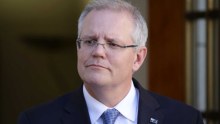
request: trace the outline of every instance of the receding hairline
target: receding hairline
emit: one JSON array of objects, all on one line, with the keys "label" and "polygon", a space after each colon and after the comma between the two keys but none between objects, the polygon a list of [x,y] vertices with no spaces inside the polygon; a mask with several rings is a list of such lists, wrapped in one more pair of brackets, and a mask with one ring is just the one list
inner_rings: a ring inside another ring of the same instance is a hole
[{"label": "receding hairline", "polygon": [[132,16],[130,17],[134,18],[136,17],[131,17],[135,15],[132,14],[138,9],[132,5],[132,4],[125,1],[117,0],[91,0],[84,9],[80,16],[79,21],[79,23],[83,22],[83,21],[85,18],[91,11],[96,10],[110,10],[119,12],[120,11],[126,11]]},{"label": "receding hairline", "polygon": [[96,9],[97,8],[93,9],[87,13],[84,17],[82,21],[84,21],[87,16],[91,13],[94,12],[103,11],[107,11],[120,14],[126,15],[127,19],[128,19],[133,22],[130,23],[133,23],[133,26],[134,24],[133,20],[134,22],[134,19],[132,13],[129,12],[129,11],[122,9],[112,9],[110,8]]},{"label": "receding hairline", "polygon": [[127,19],[129,19],[131,21],[133,30],[135,30],[135,26],[136,28],[134,21],[135,23],[134,17],[132,16],[135,16],[131,13],[134,12],[127,8],[126,10],[123,6],[122,8],[116,7],[111,7],[107,6],[109,7],[99,6],[94,8],[93,8],[88,11],[81,17],[80,23],[79,27],[80,26],[81,29],[82,27],[82,26],[86,17],[92,12],[99,11],[107,11],[119,13],[124,14],[126,14]]}]

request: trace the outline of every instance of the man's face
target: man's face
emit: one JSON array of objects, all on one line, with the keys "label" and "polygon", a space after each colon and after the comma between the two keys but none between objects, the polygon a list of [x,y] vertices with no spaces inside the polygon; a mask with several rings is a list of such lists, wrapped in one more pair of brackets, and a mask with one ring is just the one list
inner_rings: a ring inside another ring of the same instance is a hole
[{"label": "man's face", "polygon": [[78,62],[78,71],[80,76],[86,85],[103,86],[116,86],[121,84],[125,82],[130,83],[132,76],[133,71],[136,71],[140,66],[135,65],[137,58],[137,54],[133,48],[120,48],[116,50],[107,49],[106,43],[113,42],[120,45],[132,45],[134,44],[132,40],[133,24],[129,14],[125,12],[119,12],[108,10],[93,10],[86,16],[84,20],[82,25],[82,29],[80,35],[80,39],[85,40],[95,40],[104,45],[99,45],[91,49],[77,48]]}]

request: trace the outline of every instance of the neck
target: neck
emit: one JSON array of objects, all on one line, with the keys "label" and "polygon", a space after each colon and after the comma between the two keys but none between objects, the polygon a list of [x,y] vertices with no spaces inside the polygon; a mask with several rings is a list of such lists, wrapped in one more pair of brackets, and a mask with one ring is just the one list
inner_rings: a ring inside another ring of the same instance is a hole
[{"label": "neck", "polygon": [[85,83],[85,86],[90,95],[100,102],[107,106],[108,107],[113,107],[117,105],[128,93],[131,87],[131,82],[128,82],[120,85],[114,86],[96,86],[98,85],[94,86],[88,85],[89,84]]}]

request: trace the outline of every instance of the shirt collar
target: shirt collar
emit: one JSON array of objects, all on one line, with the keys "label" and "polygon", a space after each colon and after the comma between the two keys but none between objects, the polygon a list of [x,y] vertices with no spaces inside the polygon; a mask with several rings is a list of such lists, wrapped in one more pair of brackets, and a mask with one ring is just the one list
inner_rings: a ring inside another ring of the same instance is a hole
[{"label": "shirt collar", "polygon": [[105,105],[98,101],[89,94],[85,87],[85,85],[83,85],[83,93],[85,98],[89,113],[91,122],[91,124],[95,124],[93,123],[96,122],[100,117],[105,110],[109,108],[105,106]]},{"label": "shirt collar", "polygon": [[[132,80],[131,83],[131,87],[128,93],[123,100],[114,107],[113,108],[117,109],[121,114],[122,115],[126,118],[131,121],[135,121],[137,118],[138,108],[139,94],[138,90],[134,87],[133,82]],[[89,94],[84,85],[83,87],[83,91],[84,95],[87,105],[90,117],[90,119],[92,124],[97,121],[105,110],[109,108],[103,104],[102,103],[98,101]]]},{"label": "shirt collar", "polygon": [[132,82],[130,91],[129,92],[123,100],[114,107],[115,108],[126,118],[132,121],[135,121],[137,118],[138,108],[139,94],[138,90],[134,87],[133,82]]}]

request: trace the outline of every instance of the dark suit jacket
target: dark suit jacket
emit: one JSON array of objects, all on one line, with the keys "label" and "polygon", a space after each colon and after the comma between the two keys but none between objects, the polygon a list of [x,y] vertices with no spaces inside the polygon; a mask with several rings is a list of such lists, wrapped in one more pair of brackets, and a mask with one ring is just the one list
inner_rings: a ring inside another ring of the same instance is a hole
[{"label": "dark suit jacket", "polygon": [[[142,88],[137,81],[133,78],[134,85],[139,91],[140,96],[139,99],[138,122],[138,124],[203,124],[200,112],[191,107],[165,97],[157,95]],[[86,103],[83,94],[82,87],[77,90],[73,92],[63,96],[49,103],[38,106],[24,112],[19,116],[18,124],[90,124],[90,119]]]}]

